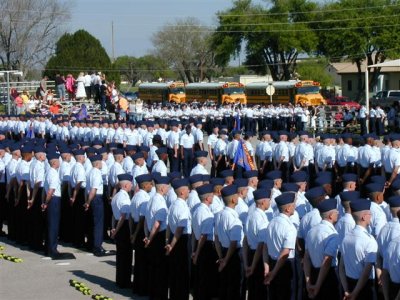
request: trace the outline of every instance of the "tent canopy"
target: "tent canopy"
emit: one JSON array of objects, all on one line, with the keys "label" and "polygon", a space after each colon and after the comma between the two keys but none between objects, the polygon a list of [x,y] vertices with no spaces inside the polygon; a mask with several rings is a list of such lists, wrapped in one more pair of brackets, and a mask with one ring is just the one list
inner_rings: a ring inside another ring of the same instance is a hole
[{"label": "tent canopy", "polygon": [[396,59],[396,60],[387,61],[385,62],[373,65],[366,66],[369,68],[376,67],[400,67],[400,59]]}]

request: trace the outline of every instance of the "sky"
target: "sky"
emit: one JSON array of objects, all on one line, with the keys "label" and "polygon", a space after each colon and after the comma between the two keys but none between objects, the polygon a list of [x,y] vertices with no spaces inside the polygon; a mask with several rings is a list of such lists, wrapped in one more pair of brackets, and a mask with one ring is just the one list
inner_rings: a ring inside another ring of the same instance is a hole
[{"label": "sky", "polygon": [[124,55],[139,57],[150,53],[153,48],[151,40],[152,35],[158,31],[168,23],[173,23],[178,19],[193,17],[197,19],[204,25],[216,25],[216,13],[232,7],[232,0],[106,0],[76,0],[71,7],[71,20],[65,24],[64,30],[71,33],[80,29],[84,29],[100,40],[110,57],[112,56],[112,21],[114,24],[114,33],[115,55],[116,57]]}]

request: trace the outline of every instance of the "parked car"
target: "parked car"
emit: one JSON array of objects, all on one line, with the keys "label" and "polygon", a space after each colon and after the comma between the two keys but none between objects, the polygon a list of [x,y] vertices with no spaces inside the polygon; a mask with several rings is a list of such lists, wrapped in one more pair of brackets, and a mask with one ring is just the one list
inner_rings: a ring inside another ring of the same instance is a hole
[{"label": "parked car", "polygon": [[371,104],[374,105],[379,105],[384,107],[389,106],[390,106],[394,103],[400,100],[400,90],[387,90],[385,91],[381,91],[379,92],[370,99]]},{"label": "parked car", "polygon": [[332,105],[345,106],[349,108],[353,108],[358,109],[362,106],[357,102],[353,101],[351,101],[348,97],[344,96],[337,96],[333,99],[331,99],[327,100],[327,105]]},{"label": "parked car", "polygon": [[137,100],[139,97],[138,98],[138,93],[136,92],[126,92],[125,94],[124,92],[124,97],[129,101]]}]

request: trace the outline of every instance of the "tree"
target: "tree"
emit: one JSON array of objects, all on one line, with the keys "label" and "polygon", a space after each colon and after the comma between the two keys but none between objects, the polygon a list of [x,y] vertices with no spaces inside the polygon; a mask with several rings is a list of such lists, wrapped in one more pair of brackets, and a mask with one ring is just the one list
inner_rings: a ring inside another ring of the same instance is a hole
[{"label": "tree", "polygon": [[272,6],[268,9],[259,5],[253,5],[251,0],[236,0],[232,8],[218,14],[219,25],[214,34],[212,43],[216,51],[216,62],[221,65],[226,65],[231,58],[238,55],[243,45],[245,45],[246,57],[246,64],[251,69],[260,74],[266,74],[268,68],[274,80],[288,80],[292,77],[298,56],[301,52],[311,54],[317,47],[317,36],[308,25],[308,21],[311,17],[309,13],[313,11],[315,4],[306,0],[279,0],[272,1]]},{"label": "tree", "polygon": [[56,0],[1,0],[0,5],[0,67],[7,70],[18,69],[25,72],[36,67],[42,67],[54,50],[54,43],[60,35],[60,25],[69,18],[69,7],[67,2],[63,2]]},{"label": "tree", "polygon": [[175,78],[178,76],[173,71],[169,70],[168,66],[165,61],[158,57],[151,55],[147,55],[139,58],[128,56],[122,56],[117,58],[114,63],[114,67],[119,71],[124,80],[128,81],[134,86],[139,80],[144,81],[155,81],[159,78]]},{"label": "tree", "polygon": [[45,69],[45,74],[52,78],[53,78],[58,71],[64,74],[70,73],[76,76],[83,71],[103,71],[107,76],[107,80],[115,80],[118,84],[120,80],[118,72],[112,64],[110,59],[106,51],[101,44],[100,41],[84,30],[79,30],[72,34],[66,33],[57,41],[55,54],[48,62]]},{"label": "tree", "polygon": [[154,35],[152,39],[156,55],[165,60],[167,64],[176,70],[184,82],[202,81],[206,78],[210,79],[214,73],[213,71],[216,66],[214,60],[214,54],[211,47],[210,42],[211,33],[204,29],[200,22],[192,18],[179,20],[172,24],[168,24],[161,30]]},{"label": "tree", "polygon": [[322,87],[331,86],[333,82],[333,78],[326,70],[327,65],[328,67],[328,62],[325,60],[316,60],[312,61],[305,61],[297,63],[296,68],[296,73],[298,74],[298,78],[302,80],[311,80],[315,81],[320,82]]},{"label": "tree", "polygon": [[[318,49],[321,54],[325,55],[332,61],[338,61],[347,59],[356,64],[358,71],[358,99],[362,98],[364,90],[362,63],[366,61],[370,65],[383,62],[388,58],[396,58],[400,53],[400,32],[399,28],[400,24],[400,7],[398,1],[374,0],[340,0],[340,1],[323,5],[319,10],[321,12],[315,15],[315,19],[321,21],[315,23],[313,26],[319,37],[319,42]],[[380,68],[372,68],[369,85],[374,85],[377,81],[380,72]]]}]

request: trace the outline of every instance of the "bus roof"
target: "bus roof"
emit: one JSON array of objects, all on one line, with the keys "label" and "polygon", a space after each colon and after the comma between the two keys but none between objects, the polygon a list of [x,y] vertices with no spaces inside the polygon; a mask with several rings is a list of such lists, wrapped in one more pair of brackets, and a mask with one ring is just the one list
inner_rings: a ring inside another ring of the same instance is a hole
[{"label": "bus roof", "polygon": [[[201,82],[203,83],[191,83],[187,84],[185,88],[188,89],[193,89],[206,88],[215,89],[219,88],[223,88],[225,84],[231,85],[236,83],[239,88],[240,83],[236,82],[217,82],[207,83]],[[232,87],[234,86],[229,86]]]},{"label": "bus roof", "polygon": [[166,89],[170,87],[172,85],[184,87],[184,84],[181,82],[174,82],[162,83],[154,82],[152,83],[143,83],[139,85],[139,88],[142,89]]},{"label": "bus roof", "polygon": [[268,86],[272,84],[275,88],[280,89],[294,88],[296,83],[299,81],[294,80],[290,80],[288,81],[274,81],[262,82],[258,82],[250,83],[246,84],[246,88],[251,89],[264,89],[268,87]]}]

